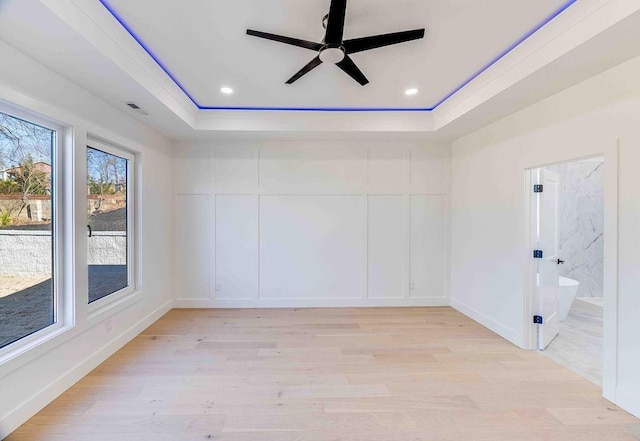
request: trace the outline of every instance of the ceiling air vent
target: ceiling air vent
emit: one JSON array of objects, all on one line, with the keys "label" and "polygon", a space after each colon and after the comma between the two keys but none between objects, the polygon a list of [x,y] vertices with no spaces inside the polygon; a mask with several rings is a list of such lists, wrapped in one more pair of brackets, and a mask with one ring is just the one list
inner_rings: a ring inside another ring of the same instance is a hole
[{"label": "ceiling air vent", "polygon": [[125,104],[130,108],[137,112],[138,113],[145,116],[149,115],[149,112],[142,108],[134,102],[126,102]]}]

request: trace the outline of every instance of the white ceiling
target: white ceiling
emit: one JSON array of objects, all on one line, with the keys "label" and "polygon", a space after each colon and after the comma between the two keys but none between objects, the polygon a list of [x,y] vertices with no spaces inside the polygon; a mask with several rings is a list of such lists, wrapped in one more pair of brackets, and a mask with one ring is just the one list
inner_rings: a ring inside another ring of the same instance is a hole
[{"label": "white ceiling", "polygon": [[[284,82],[317,55],[312,51],[247,36],[248,28],[319,42],[325,34],[320,21],[328,11],[331,0],[223,0],[213,1],[103,0],[178,80],[201,106],[228,107],[306,107],[425,108],[432,107],[530,31],[549,19],[560,8],[568,4],[568,0],[349,0],[344,39],[426,27],[427,33],[425,39],[352,55],[354,60],[372,83],[363,88],[333,65],[324,64],[291,86]],[[236,92],[231,96],[224,96],[219,91],[222,86],[231,86]],[[419,95],[408,97],[403,92],[409,88],[419,88]]]},{"label": "white ceiling", "polygon": [[132,100],[139,102],[153,113],[154,118],[139,118],[172,137],[188,136],[192,129],[169,109],[158,101],[154,96],[85,39],[38,0],[0,0],[0,39],[39,61],[85,89],[94,93],[115,106],[127,110],[122,103]]},{"label": "white ceiling", "polygon": [[[322,39],[320,20],[330,0],[184,0],[108,0],[111,5],[202,106],[335,107],[430,107],[563,4],[565,0],[349,0],[346,38],[426,26],[427,36],[425,40],[354,55],[355,59],[372,83],[362,88],[334,66],[322,66],[292,86],[283,83],[315,54],[310,51],[245,36],[246,27],[309,39]],[[579,0],[444,103],[434,112],[286,112],[199,110],[162,69],[98,0],[0,0],[0,39],[37,60],[106,101],[175,139],[223,137],[325,136],[372,133],[376,136],[415,136],[453,139],[613,66],[640,53],[640,3],[636,0]],[[140,116],[122,104],[133,100],[150,112],[150,116]],[[222,85],[232,86],[237,92],[229,98],[218,93]],[[411,98],[404,97],[406,87],[418,87],[421,93]]]}]

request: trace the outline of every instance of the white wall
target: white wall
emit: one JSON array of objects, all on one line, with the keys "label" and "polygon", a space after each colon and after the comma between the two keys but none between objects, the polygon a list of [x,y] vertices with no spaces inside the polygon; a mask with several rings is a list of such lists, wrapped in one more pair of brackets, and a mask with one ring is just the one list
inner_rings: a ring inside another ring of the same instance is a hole
[{"label": "white wall", "polygon": [[[70,246],[74,243],[77,262],[76,319],[75,326],[32,350],[9,360],[0,366],[0,439],[3,438],[145,328],[172,306],[171,278],[173,217],[171,207],[172,182],[170,142],[162,136],[71,83],[47,68],[0,42],[0,99],[31,110],[73,127],[72,140],[74,144],[78,177],[74,191],[78,200],[75,210],[76,237],[63,237],[63,242]],[[139,217],[141,262],[138,292],[130,301],[102,313],[90,314],[86,301],[86,206],[86,188],[82,178],[84,152],[88,132],[139,152],[142,166],[140,201],[141,212]],[[104,320],[110,320],[112,329],[108,332]]]},{"label": "white wall", "polygon": [[[525,238],[525,168],[582,157],[605,154],[605,204],[609,204],[609,211],[605,211],[605,241],[618,242],[619,269],[608,267],[609,280],[605,279],[605,323],[611,324],[618,317],[617,329],[605,328],[605,360],[605,388],[608,397],[640,417],[640,322],[637,317],[640,312],[640,183],[640,81],[640,57],[611,70],[454,142],[452,153],[452,262],[451,304],[517,345],[523,346],[530,317],[524,317],[525,261],[528,257]],[[615,172],[618,166],[619,199],[611,201],[612,189],[617,184]],[[607,255],[608,265],[615,264],[616,255]],[[617,226],[619,238],[613,234]],[[616,150],[619,155],[619,165],[616,161]]]},{"label": "white wall", "polygon": [[180,306],[193,307],[357,306],[376,305],[448,305],[448,146],[422,142],[395,143],[340,141],[287,141],[280,142],[236,142],[182,143],[175,147],[176,241],[175,288]]}]

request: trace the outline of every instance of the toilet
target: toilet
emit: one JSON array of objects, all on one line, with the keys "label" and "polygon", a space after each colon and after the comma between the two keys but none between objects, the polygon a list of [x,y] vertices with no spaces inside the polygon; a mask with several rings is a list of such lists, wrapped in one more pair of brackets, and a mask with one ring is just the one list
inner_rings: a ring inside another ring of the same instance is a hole
[{"label": "toilet", "polygon": [[564,277],[559,277],[559,284],[557,301],[558,313],[560,321],[563,321],[567,318],[572,305],[577,295],[577,293],[580,283],[576,280]]}]

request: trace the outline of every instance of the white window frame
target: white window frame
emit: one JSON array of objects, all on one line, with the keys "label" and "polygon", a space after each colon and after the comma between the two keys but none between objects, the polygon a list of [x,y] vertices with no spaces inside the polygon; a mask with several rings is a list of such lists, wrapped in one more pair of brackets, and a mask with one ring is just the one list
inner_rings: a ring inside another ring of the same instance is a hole
[{"label": "white window frame", "polygon": [[88,286],[86,299],[90,319],[101,314],[106,311],[125,301],[136,293],[138,286],[137,273],[138,261],[136,253],[137,245],[137,205],[135,196],[137,191],[136,170],[136,155],[129,150],[98,139],[94,137],[88,136],[86,148],[92,148],[127,160],[127,232],[127,268],[128,286],[113,293],[107,295],[89,304],[89,297]]},{"label": "white window frame", "polygon": [[[64,269],[73,259],[72,247],[64,239],[64,234],[66,223],[71,221],[66,214],[67,208],[64,201],[73,201],[70,197],[72,185],[65,183],[65,163],[63,151],[69,150],[65,140],[65,127],[57,124],[47,118],[30,111],[0,101],[0,112],[44,128],[54,132],[54,142],[52,150],[52,205],[52,269],[54,305],[54,323],[42,329],[24,337],[0,349],[0,365],[11,359],[13,359],[51,339],[73,326],[75,312],[71,310],[74,297],[73,280],[69,280],[69,275]],[[71,250],[65,253],[65,249]]]}]

